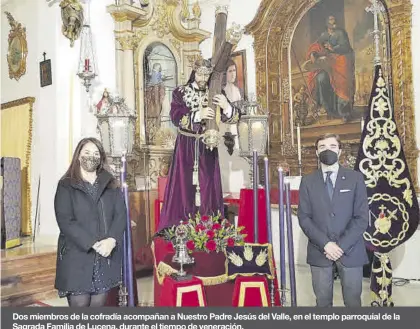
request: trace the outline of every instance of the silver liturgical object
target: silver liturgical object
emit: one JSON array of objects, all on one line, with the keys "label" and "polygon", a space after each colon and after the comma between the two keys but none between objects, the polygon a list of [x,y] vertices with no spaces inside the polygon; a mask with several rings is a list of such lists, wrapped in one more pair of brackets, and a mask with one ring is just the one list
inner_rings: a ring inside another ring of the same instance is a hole
[{"label": "silver liturgical object", "polygon": [[175,231],[176,243],[175,250],[175,254],[172,259],[172,262],[180,264],[180,270],[173,276],[175,280],[179,280],[178,281],[191,279],[192,275],[186,273],[183,268],[184,264],[190,264],[194,263],[194,258],[189,255],[186,245],[187,231],[187,227],[181,221],[180,226],[179,224]]}]

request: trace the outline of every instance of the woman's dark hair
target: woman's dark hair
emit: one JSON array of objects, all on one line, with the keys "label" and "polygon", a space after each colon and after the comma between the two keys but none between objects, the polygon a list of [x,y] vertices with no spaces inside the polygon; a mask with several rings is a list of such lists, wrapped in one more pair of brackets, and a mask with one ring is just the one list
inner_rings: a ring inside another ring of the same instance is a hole
[{"label": "woman's dark hair", "polygon": [[[237,70],[237,66],[235,62],[231,59],[227,62],[227,63],[224,74],[223,73],[222,86],[226,86],[227,82],[227,73],[228,69],[232,66],[235,66],[236,72]],[[238,78],[236,74],[236,78],[234,84],[235,85],[237,85],[237,80]]]},{"label": "woman's dark hair", "polygon": [[98,139],[91,137],[85,138],[80,141],[77,146],[74,152],[71,163],[68,169],[62,178],[63,179],[69,179],[73,182],[78,182],[82,181],[80,167],[80,162],[79,160],[80,154],[84,146],[89,143],[92,143],[98,148],[100,156],[100,163],[98,167],[97,172],[98,173],[105,169],[104,167],[106,166],[107,160],[105,152],[101,142]]}]

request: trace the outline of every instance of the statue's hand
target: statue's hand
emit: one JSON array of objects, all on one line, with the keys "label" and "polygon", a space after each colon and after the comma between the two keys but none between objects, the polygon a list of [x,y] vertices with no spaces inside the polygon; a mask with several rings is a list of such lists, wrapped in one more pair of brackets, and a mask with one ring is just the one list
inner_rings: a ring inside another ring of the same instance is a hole
[{"label": "statue's hand", "polygon": [[214,95],[213,102],[223,110],[227,110],[229,106],[229,103],[227,99],[224,95],[220,94],[215,96]]},{"label": "statue's hand", "polygon": [[201,120],[209,119],[213,119],[215,115],[215,114],[214,110],[209,107],[205,107],[200,110],[200,116]]}]

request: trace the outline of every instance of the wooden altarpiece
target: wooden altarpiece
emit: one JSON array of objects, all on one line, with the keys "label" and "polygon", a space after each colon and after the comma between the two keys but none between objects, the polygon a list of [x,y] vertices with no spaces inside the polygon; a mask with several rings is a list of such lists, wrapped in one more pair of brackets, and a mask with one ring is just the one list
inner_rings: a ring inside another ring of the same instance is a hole
[{"label": "wooden altarpiece", "polygon": [[[293,76],[290,68],[294,55],[292,47],[293,36],[304,15],[320,2],[316,0],[262,0],[256,16],[246,27],[246,33],[251,35],[255,38],[254,47],[255,51],[256,85],[258,101],[270,112],[269,126],[270,146],[270,173],[274,178],[270,180],[275,183],[278,164],[287,161],[291,168],[292,175],[298,175],[298,167],[296,149],[296,131],[293,113],[293,96],[291,83]],[[412,6],[410,0],[382,0],[385,10],[382,23],[387,40],[386,48],[389,55],[384,65],[388,74],[388,82],[399,132],[404,146],[404,150],[412,177],[418,178],[417,169],[418,150],[415,137],[415,117],[413,100],[412,77],[412,46],[411,42]],[[314,143],[316,136],[331,129],[322,125],[316,129],[302,129],[302,136],[303,156],[302,154],[303,173],[309,172],[317,167],[317,161],[315,156]],[[360,139],[360,122],[349,125],[348,131],[340,132],[345,146],[345,152],[357,157],[357,151]],[[419,189],[416,178],[414,183],[417,193]],[[359,8],[362,12],[366,8]]]}]

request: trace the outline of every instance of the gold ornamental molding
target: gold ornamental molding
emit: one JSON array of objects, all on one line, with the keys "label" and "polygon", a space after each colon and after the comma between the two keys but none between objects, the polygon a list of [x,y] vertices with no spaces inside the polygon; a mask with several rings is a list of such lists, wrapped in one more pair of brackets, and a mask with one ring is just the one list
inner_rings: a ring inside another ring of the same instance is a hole
[{"label": "gold ornamental molding", "polygon": [[[290,132],[292,128],[291,124],[292,102],[290,98],[290,88],[291,74],[289,66],[292,54],[291,41],[294,32],[302,17],[319,1],[315,0],[262,0],[259,8],[255,17],[246,27],[245,31],[254,37],[254,42],[256,73],[256,87],[258,99],[262,106],[270,110],[270,153],[272,158],[282,153],[282,147],[286,134]],[[412,48],[411,44],[412,6],[410,0],[381,0],[385,8],[387,21],[390,33],[388,46],[392,55],[389,62],[391,77],[388,84],[392,93],[394,114],[415,189],[419,194],[417,161],[419,154],[415,137],[415,113],[413,100],[412,73]]]},{"label": "gold ornamental molding", "polygon": [[107,11],[111,14],[115,22],[121,23],[125,22],[129,22],[132,24],[132,28],[143,28],[150,25],[159,38],[172,34],[175,38],[181,42],[188,42],[186,43],[196,42],[200,43],[210,37],[212,33],[196,28],[188,29],[183,26],[181,22],[182,12],[181,14],[182,8],[178,0],[165,0],[163,1],[159,1],[158,5],[151,3],[145,10],[135,6],[126,4],[122,5],[111,5],[107,7]]},{"label": "gold ornamental molding", "polygon": [[6,110],[6,109],[22,105],[26,104],[30,104],[31,109],[32,108],[35,101],[35,98],[33,97],[26,97],[24,98],[15,100],[1,104],[1,110]]},{"label": "gold ornamental molding", "polygon": [[181,6],[178,6],[178,1],[170,0],[165,8],[167,15],[169,28],[174,37],[180,41],[189,43],[196,42],[200,43],[210,37],[212,33],[197,28],[191,29],[186,29],[181,23],[180,17],[182,16],[181,12],[182,10]]},{"label": "gold ornamental molding", "polygon": [[142,24],[146,25],[150,19],[150,11],[134,6],[126,4],[120,5],[111,5],[107,6],[107,10],[113,18],[115,22],[126,22],[124,21],[136,22],[136,24]]},{"label": "gold ornamental molding", "polygon": [[28,51],[27,41],[26,36],[26,28],[22,24],[17,22],[9,12],[5,12],[9,22],[11,29],[8,36],[8,49],[7,58],[9,74],[10,79],[14,79],[18,81],[26,72],[26,63]]},{"label": "gold ornamental molding", "polygon": [[[174,56],[177,64],[177,78],[179,83],[184,83],[188,77],[192,68],[189,64],[190,57],[200,55],[199,44],[211,36],[211,32],[200,29],[200,9],[198,5],[193,8],[193,13],[187,15],[184,9],[186,1],[182,0],[156,0],[149,2],[148,6],[142,9],[135,2],[131,5],[125,4],[107,6],[107,12],[113,17],[115,25],[114,30],[117,51],[133,51],[134,62],[133,66],[136,110],[139,114],[136,126],[136,139],[142,145],[145,140],[145,131],[144,124],[141,120],[144,116],[145,106],[142,100],[144,96],[144,74],[143,65],[144,55],[147,47],[155,43],[160,43],[169,49]],[[117,67],[117,74],[122,69]]]},{"label": "gold ornamental molding", "polygon": [[122,50],[135,50],[141,41],[148,34],[144,31],[138,31],[134,32],[128,31],[114,31],[115,37],[115,38],[118,42],[120,45]]}]

